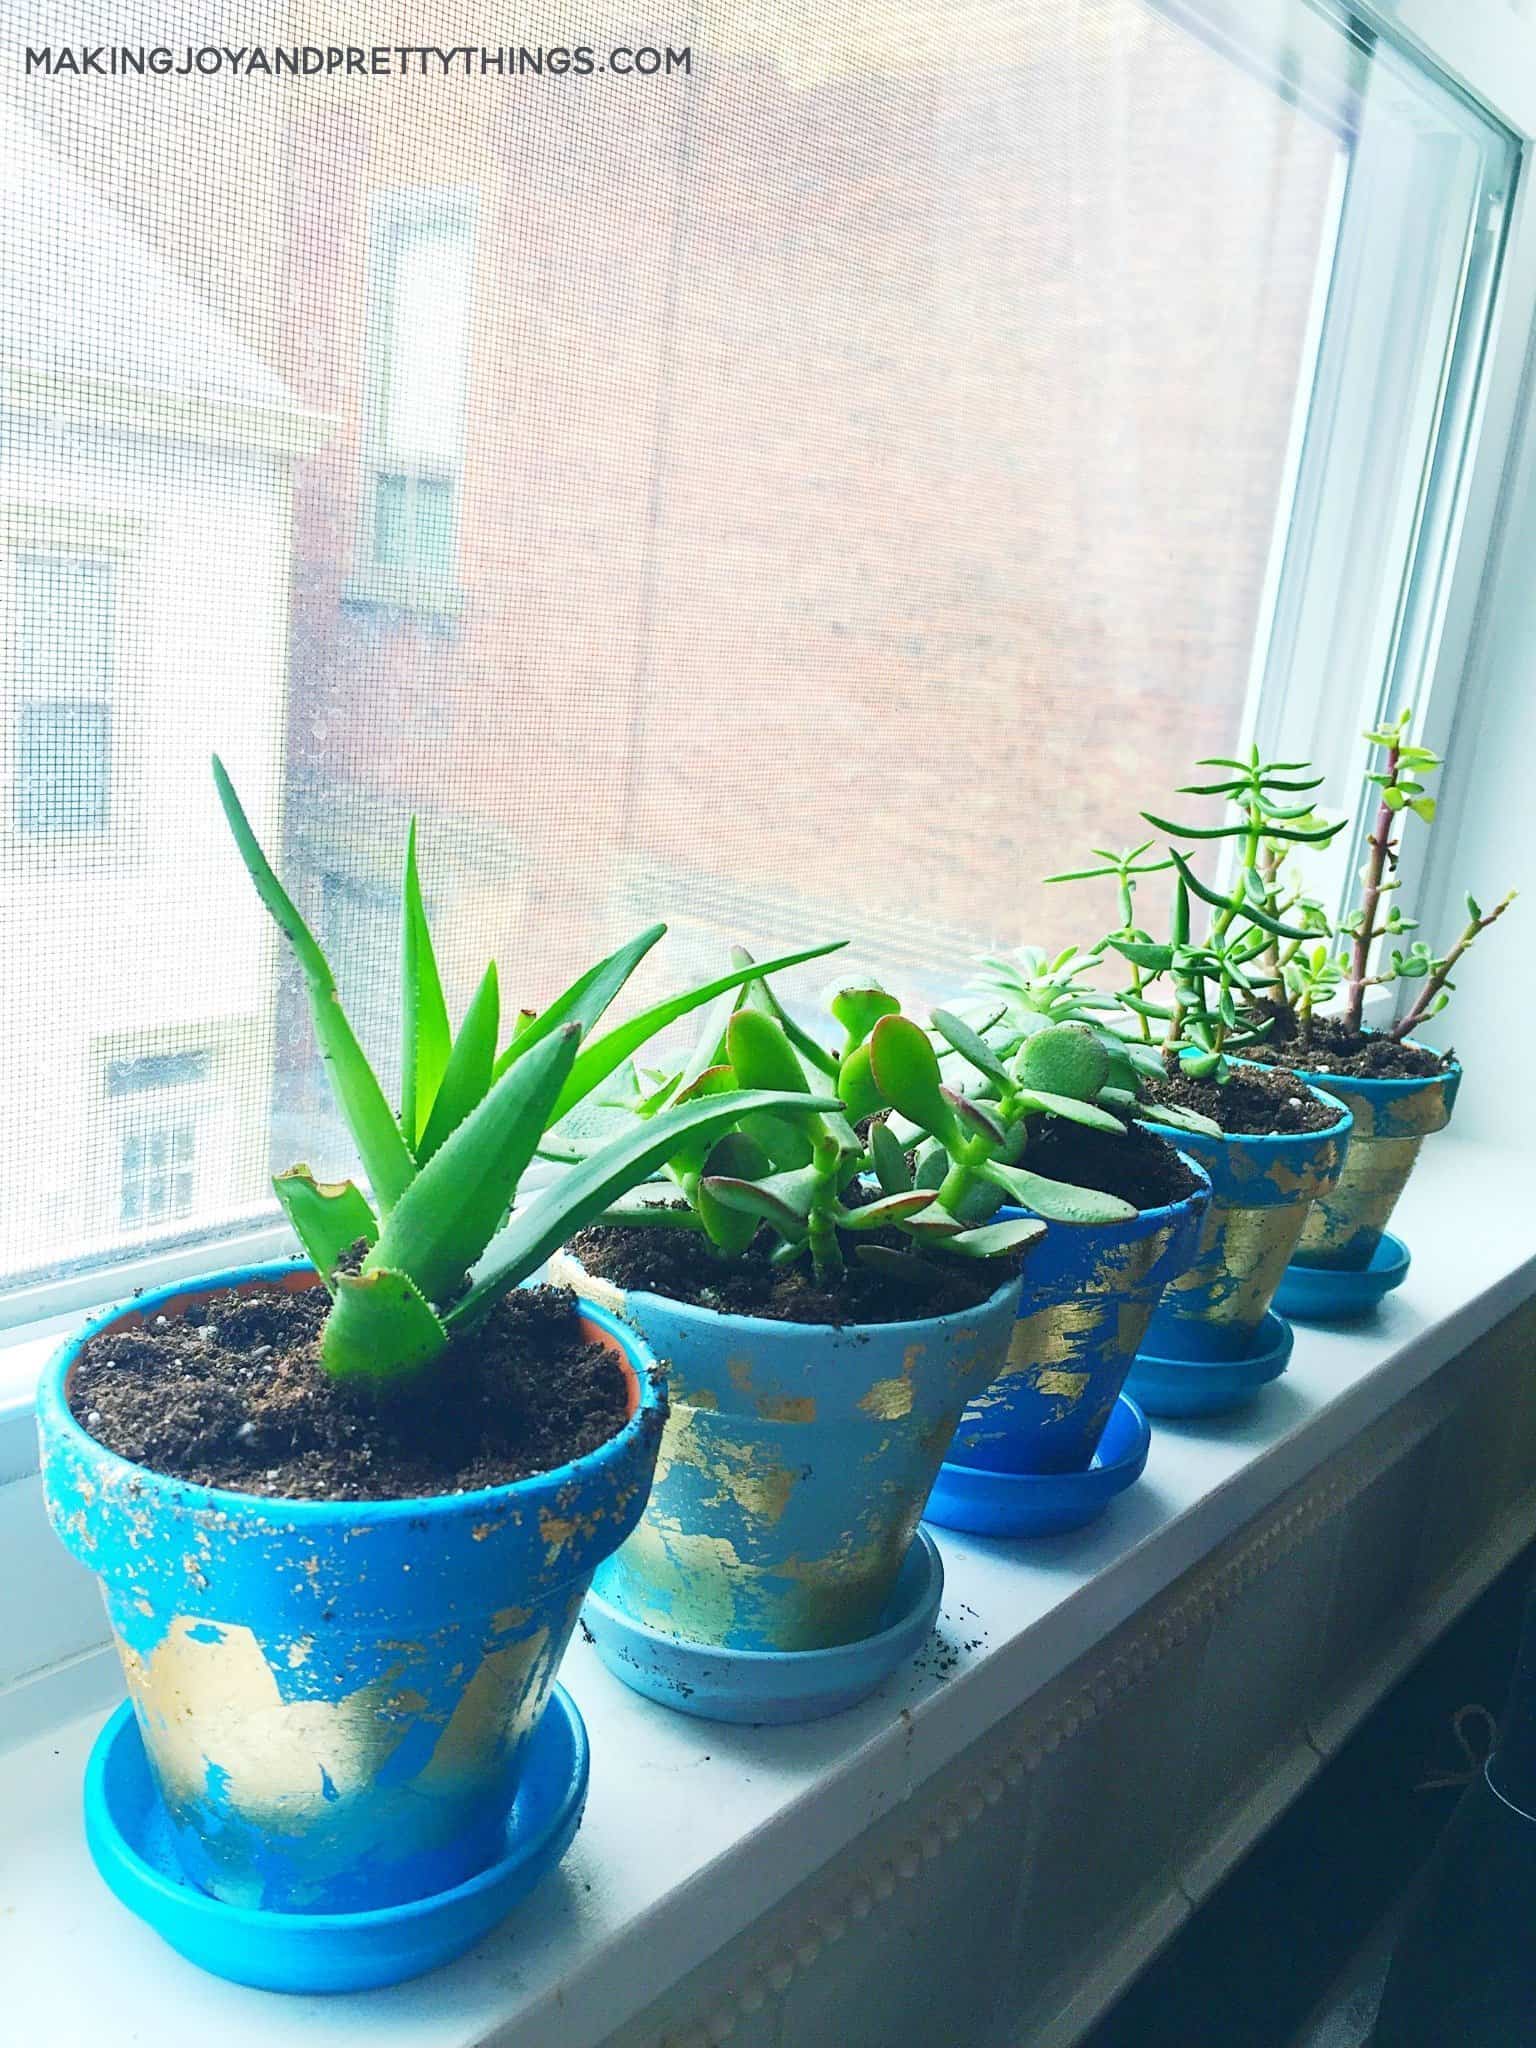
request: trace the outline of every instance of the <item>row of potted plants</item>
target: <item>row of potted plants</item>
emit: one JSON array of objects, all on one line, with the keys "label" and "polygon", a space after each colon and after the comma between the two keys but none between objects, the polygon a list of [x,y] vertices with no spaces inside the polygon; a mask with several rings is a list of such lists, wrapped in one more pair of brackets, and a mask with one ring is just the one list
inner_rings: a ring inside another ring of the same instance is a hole
[{"label": "row of potted plants", "polygon": [[[774,978],[835,945],[759,962],[738,951],[723,973],[611,1025],[606,1016],[664,929],[653,926],[505,1029],[494,965],[452,1029],[409,838],[401,908],[401,1097],[389,1103],[343,1012],[329,964],[265,857],[221,766],[215,778],[239,853],[305,975],[316,1036],[366,1182],[324,1183],[300,1165],[274,1183],[306,1258],[139,1298],[60,1350],[38,1401],[48,1505],[59,1536],[101,1579],[132,1702],[104,1736],[88,1814],[97,1860],[121,1894],[198,1959],[263,1984],[386,1982],[464,1947],[570,1838],[586,1779],[578,1719],[555,1679],[583,1601],[601,1653],[627,1682],[693,1712],[794,1719],[866,1692],[933,1618],[942,1571],[919,1520],[1014,1531],[1079,1521],[1146,1461],[1146,1425],[1125,1384],[1168,1412],[1229,1405],[1285,1363],[1271,1302],[1290,1262],[1365,1274],[1422,1137],[1448,1117],[1458,1069],[1408,1036],[1447,999],[1456,962],[1509,898],[1436,957],[1392,905],[1400,824],[1434,814],[1424,779],[1438,763],[1398,725],[1371,734],[1380,804],[1357,908],[1335,929],[1292,871],[1295,851],[1332,840],[1301,765],[1232,760],[1193,792],[1229,808],[1207,825],[1149,820],[1166,837],[1077,873],[1114,880],[1120,921],[1093,949],[986,961],[972,998],[920,1020],[875,982],[838,987],[823,1031],[785,1007]],[[1363,1029],[1365,989],[1398,976],[1420,985],[1401,1026]],[[1167,936],[1137,924],[1137,885],[1160,870],[1173,877]],[[1231,881],[1213,886],[1189,848],[1229,843]],[[602,1137],[573,1140],[572,1111],[603,1105]],[[689,1017],[692,1045],[647,1063]],[[518,1200],[536,1160],[559,1169]]]}]

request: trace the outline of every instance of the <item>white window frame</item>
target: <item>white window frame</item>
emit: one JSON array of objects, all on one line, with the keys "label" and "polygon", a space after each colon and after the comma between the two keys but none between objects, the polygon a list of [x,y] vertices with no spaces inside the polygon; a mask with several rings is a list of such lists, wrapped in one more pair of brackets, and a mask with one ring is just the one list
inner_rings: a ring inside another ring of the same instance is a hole
[{"label": "white window frame", "polygon": [[[1427,577],[1421,612],[1395,632],[1393,664],[1380,694],[1399,703],[1398,687],[1408,688],[1430,745],[1444,745],[1486,586],[1486,554],[1513,457],[1536,302],[1536,34],[1490,0],[1423,0],[1357,1],[1351,17],[1394,35],[1505,125],[1521,150],[1520,174],[1501,231],[1504,241],[1499,287],[1475,376],[1459,396],[1468,424],[1442,488],[1433,529],[1421,521],[1416,578]],[[0,1297],[0,1474],[29,1469],[31,1422],[27,1407],[26,1376],[41,1362],[40,1342],[84,1308],[126,1297],[135,1289],[295,1250],[285,1223],[247,1216],[215,1236]],[[1157,0],[1167,13],[1186,21],[1198,15],[1202,34],[1223,14],[1240,27],[1245,0]],[[1336,741],[1313,743],[1313,757],[1326,766],[1358,757],[1358,706],[1336,721]],[[1249,730],[1284,737],[1285,720],[1275,719],[1271,685],[1254,690]],[[1451,776],[1468,777],[1475,764],[1453,763]],[[1328,0],[1302,0],[1324,19]],[[1405,869],[1405,904],[1418,877]]]},{"label": "white window frame", "polygon": [[401,230],[443,223],[462,230],[467,239],[471,289],[467,297],[464,347],[467,377],[471,360],[478,201],[476,189],[468,186],[423,186],[384,190],[374,194],[370,210],[365,315],[362,445],[356,556],[346,595],[350,602],[448,619],[462,612],[465,595],[456,570],[462,554],[467,430],[462,421],[456,463],[412,470],[407,476],[408,493],[419,482],[446,484],[452,493],[452,560],[445,574],[424,573],[412,564],[388,565],[378,560],[378,497],[381,478],[400,469],[399,453],[390,447],[387,427],[394,269]]}]

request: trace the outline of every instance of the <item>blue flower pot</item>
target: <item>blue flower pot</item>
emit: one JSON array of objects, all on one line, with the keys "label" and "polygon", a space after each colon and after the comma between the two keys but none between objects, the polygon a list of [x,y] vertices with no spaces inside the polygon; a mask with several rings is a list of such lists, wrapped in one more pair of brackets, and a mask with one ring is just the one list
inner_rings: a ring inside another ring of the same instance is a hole
[{"label": "blue flower pot", "polygon": [[1304,1225],[1293,1256],[1302,1265],[1364,1274],[1375,1260],[1388,1223],[1426,1137],[1449,1124],[1463,1070],[1455,1062],[1439,1076],[1366,1080],[1320,1072],[1299,1077],[1341,1101],[1354,1120],[1343,1170],[1335,1184],[1320,1195]]},{"label": "blue flower pot", "polygon": [[1252,1348],[1314,1202],[1334,1186],[1343,1168],[1353,1120],[1343,1104],[1315,1087],[1312,1091],[1336,1114],[1334,1122],[1322,1130],[1304,1133],[1203,1135],[1147,1122],[1146,1126],[1193,1157],[1209,1176],[1212,1191],[1194,1257],[1182,1274],[1172,1280],[1150,1321],[1140,1349],[1147,1354],[1172,1359],[1239,1359]]},{"label": "blue flower pot", "polygon": [[220,1289],[318,1285],[311,1268],[291,1262],[237,1271],[151,1293],[99,1319],[55,1354],[39,1387],[38,1410],[47,1511],[66,1548],[99,1577],[140,1731],[182,1869],[203,1890],[232,1905],[289,1912],[353,1913],[441,1894],[501,1860],[525,1747],[541,1716],[594,1567],[635,1527],[655,1465],[666,1395],[646,1342],[598,1308],[584,1309],[587,1334],[618,1356],[630,1386],[630,1418],[615,1437],[584,1458],[505,1487],[399,1501],[334,1502],[273,1499],[176,1480],[115,1456],[78,1426],[65,1399],[70,1370],[86,1338],[180,1313]]},{"label": "blue flower pot", "polygon": [[[1199,1185],[1181,1201],[1140,1212],[1118,1223],[1083,1225],[1050,1221],[1044,1237],[1025,1249],[1019,1310],[1004,1365],[994,1381],[967,1405],[948,1457],[951,1464],[1013,1474],[1079,1473],[1088,1470],[1154,1310],[1165,1288],[1192,1260],[1211,1193],[1209,1179],[1196,1161],[1185,1159]],[[1006,1206],[998,1215],[1013,1218],[1031,1212]]]},{"label": "blue flower pot", "polygon": [[593,1588],[609,1606],[646,1627],[690,1641],[752,1651],[818,1650],[852,1642],[878,1629],[965,1403],[987,1385],[1004,1359],[1020,1285],[1015,1277],[979,1306],[961,1313],[884,1325],[807,1325],[720,1313],[639,1291],[620,1292],[563,1254],[551,1266],[552,1276],[616,1307],[668,1363],[672,1403],[650,1500],[633,1534],[598,1570]]}]

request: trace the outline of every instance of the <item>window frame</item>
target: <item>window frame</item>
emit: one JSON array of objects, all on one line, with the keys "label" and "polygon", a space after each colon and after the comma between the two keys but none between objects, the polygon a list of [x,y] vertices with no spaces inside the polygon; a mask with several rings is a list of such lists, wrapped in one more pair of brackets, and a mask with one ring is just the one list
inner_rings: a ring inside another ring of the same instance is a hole
[{"label": "window frame", "polygon": [[[1509,131],[1518,150],[1513,195],[1501,227],[1501,260],[1491,307],[1459,402],[1466,408],[1440,521],[1430,540],[1422,530],[1409,581],[1431,575],[1436,632],[1416,650],[1415,700],[1429,744],[1444,745],[1491,572],[1486,558],[1500,503],[1514,465],[1532,328],[1536,323],[1536,206],[1530,173],[1536,138],[1536,35],[1513,16],[1464,18],[1456,0],[1361,0],[1349,9],[1349,20],[1371,25],[1450,82]],[[0,1472],[6,1471],[7,1428],[19,1422],[31,1430],[18,1394],[6,1399],[17,1378],[6,1373],[6,1348],[31,1345],[38,1332],[81,1310],[124,1298],[132,1289],[290,1252],[295,1240],[275,1212],[232,1217],[226,1229],[0,1295]],[[1199,34],[1219,15],[1236,38],[1243,0],[1148,0]],[[438,608],[431,593],[372,589],[348,592],[369,602]],[[1248,727],[1254,737],[1276,687],[1272,666],[1251,692]],[[1403,905],[1409,908],[1425,878],[1405,863]],[[1358,752],[1358,724],[1337,720],[1339,742]],[[1293,0],[1314,14],[1336,21],[1330,0]],[[378,418],[377,366],[370,364],[368,419]],[[473,188],[441,188],[473,203]],[[1465,779],[1473,764],[1455,763],[1452,773]]]},{"label": "window frame", "polygon": [[[391,187],[374,193],[370,206],[366,270],[364,353],[357,535],[353,571],[344,597],[353,604],[407,611],[436,619],[455,619],[464,609],[465,593],[457,572],[462,550],[467,421],[460,420],[457,463],[412,471],[389,444],[388,417],[393,288],[401,230],[444,225],[463,230],[467,243],[468,278],[463,345],[467,384],[471,363],[475,272],[478,249],[478,194],[473,186]],[[451,494],[449,562],[446,572],[421,573],[412,562],[394,566],[379,561],[379,493],[384,478],[405,474],[407,508],[413,507],[416,484],[447,484]]]}]

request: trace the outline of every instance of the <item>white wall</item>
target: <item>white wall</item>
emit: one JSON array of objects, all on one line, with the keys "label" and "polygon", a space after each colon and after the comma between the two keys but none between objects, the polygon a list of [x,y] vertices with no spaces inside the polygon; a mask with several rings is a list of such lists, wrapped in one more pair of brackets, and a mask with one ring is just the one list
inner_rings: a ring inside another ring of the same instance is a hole
[{"label": "white wall", "polygon": [[[1536,1023],[1536,572],[1536,384],[1528,363],[1519,434],[1508,476],[1466,679],[1458,703],[1425,897],[1422,935],[1439,949],[1465,923],[1464,897],[1469,890],[1485,909],[1513,885],[1523,894],[1495,928],[1482,936],[1457,977],[1457,993],[1434,1034],[1437,1043],[1455,1045],[1468,1071],[1455,1122],[1461,1136],[1493,1142],[1536,1147],[1536,1091],[1530,1047]],[[1520,11],[1536,19],[1536,0],[1520,0]]]}]

